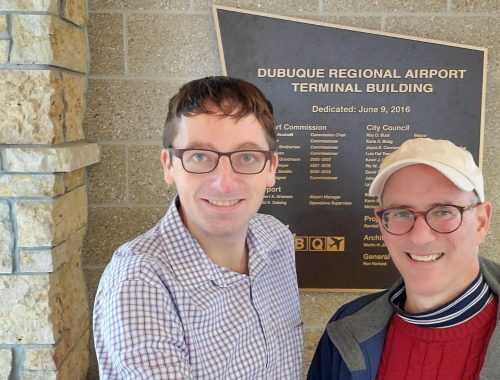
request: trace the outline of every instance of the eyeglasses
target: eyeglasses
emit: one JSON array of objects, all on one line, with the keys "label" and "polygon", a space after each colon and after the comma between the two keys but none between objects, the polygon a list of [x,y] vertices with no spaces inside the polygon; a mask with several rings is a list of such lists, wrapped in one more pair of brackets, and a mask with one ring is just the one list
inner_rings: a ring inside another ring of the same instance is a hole
[{"label": "eyeglasses", "polygon": [[423,215],[426,222],[431,229],[439,233],[447,234],[456,231],[461,225],[464,212],[473,209],[481,204],[480,203],[469,206],[465,207],[454,205],[439,205],[431,208],[424,212],[415,212],[405,208],[390,208],[376,212],[381,219],[384,229],[391,234],[396,235],[402,235],[409,232],[413,228],[418,215]]},{"label": "eyeglasses", "polygon": [[263,171],[267,161],[271,159],[273,151],[252,150],[236,151],[223,153],[211,150],[195,149],[182,149],[168,148],[172,154],[181,159],[182,165],[185,171],[196,174],[202,174],[211,172],[217,168],[221,156],[225,156],[229,158],[232,168],[236,173],[243,174],[257,174]]}]

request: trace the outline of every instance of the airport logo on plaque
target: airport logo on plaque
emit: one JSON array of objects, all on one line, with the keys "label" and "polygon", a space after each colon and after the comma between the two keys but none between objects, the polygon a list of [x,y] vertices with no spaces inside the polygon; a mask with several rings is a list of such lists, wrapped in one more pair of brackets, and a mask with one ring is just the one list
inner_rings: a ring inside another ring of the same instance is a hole
[{"label": "airport logo on plaque", "polygon": [[345,237],[335,236],[297,236],[294,238],[295,246],[295,250],[300,251],[315,252],[336,253],[345,252]]}]

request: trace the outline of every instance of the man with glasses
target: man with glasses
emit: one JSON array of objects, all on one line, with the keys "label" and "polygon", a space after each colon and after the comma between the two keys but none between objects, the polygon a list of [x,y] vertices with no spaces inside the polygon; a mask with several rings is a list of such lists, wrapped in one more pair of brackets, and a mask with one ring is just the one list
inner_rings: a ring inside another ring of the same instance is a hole
[{"label": "man with glasses", "polygon": [[330,320],[316,350],[307,379],[406,379],[500,379],[500,330],[497,326],[498,318],[498,296],[500,292],[500,265],[478,255],[479,246],[485,239],[489,225],[492,207],[484,198],[483,176],[470,153],[449,141],[420,138],[406,141],[395,151],[385,157],[369,190],[370,195],[379,197],[380,206],[375,213],[387,249],[402,278],[386,291],[361,297],[341,307]]},{"label": "man with glasses", "polygon": [[271,216],[258,213],[267,188],[275,185],[275,173],[278,163],[275,123],[271,104],[254,85],[238,79],[226,77],[208,77],[187,83],[170,99],[161,156],[166,184],[175,185],[178,194],[163,219],[152,230],[119,248],[102,276],[96,297],[94,312],[94,337],[101,379],[299,379],[302,375],[303,349],[303,331],[297,286],[293,238],[288,228]]}]

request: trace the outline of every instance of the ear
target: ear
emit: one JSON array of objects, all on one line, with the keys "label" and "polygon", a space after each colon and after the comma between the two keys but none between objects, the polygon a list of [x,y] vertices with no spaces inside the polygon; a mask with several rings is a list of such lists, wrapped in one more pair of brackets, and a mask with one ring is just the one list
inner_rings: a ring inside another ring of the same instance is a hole
[{"label": "ear", "polygon": [[485,239],[488,231],[491,218],[492,210],[492,204],[488,201],[486,201],[477,207],[476,216],[476,223],[477,221],[476,229],[477,227],[476,236],[476,241],[477,245],[481,244]]},{"label": "ear", "polygon": [[274,153],[271,158],[270,161],[270,165],[268,175],[267,183],[267,187],[273,187],[275,184],[275,175],[278,165],[278,157],[277,153]]},{"label": "ear", "polygon": [[172,163],[171,162],[171,157],[170,152],[166,149],[162,149],[161,154],[161,160],[163,168],[165,182],[169,185],[171,185],[175,184],[174,180]]}]

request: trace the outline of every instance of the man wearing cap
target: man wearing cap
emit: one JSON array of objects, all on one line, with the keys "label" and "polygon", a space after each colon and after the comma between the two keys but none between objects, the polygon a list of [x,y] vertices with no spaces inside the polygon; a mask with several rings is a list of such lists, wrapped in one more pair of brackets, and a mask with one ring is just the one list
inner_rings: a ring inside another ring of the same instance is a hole
[{"label": "man wearing cap", "polygon": [[408,140],[385,158],[369,190],[370,195],[379,197],[380,206],[375,213],[385,243],[392,259],[402,277],[388,290],[359,298],[341,307],[330,320],[319,343],[308,373],[308,379],[407,379],[500,379],[500,328],[498,328],[498,296],[500,292],[500,265],[478,255],[479,246],[485,239],[489,225],[492,207],[484,197],[483,176],[470,153],[448,141],[420,138]]}]

